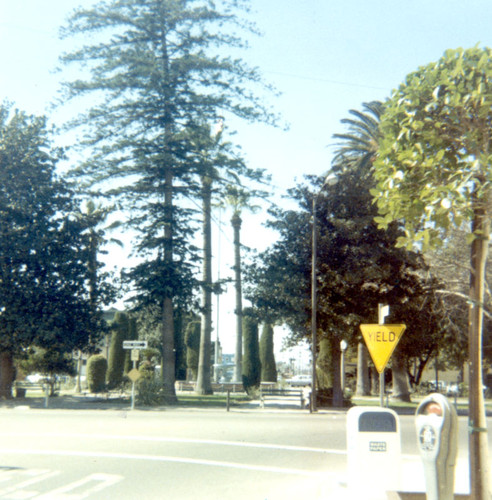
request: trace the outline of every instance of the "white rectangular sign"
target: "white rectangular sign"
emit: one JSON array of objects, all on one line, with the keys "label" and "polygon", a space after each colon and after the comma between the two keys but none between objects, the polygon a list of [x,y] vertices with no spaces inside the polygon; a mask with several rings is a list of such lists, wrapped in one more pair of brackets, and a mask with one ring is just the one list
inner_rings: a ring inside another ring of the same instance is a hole
[{"label": "white rectangular sign", "polygon": [[126,349],[146,349],[148,345],[148,341],[133,340],[129,340],[127,341],[123,341],[123,348]]}]

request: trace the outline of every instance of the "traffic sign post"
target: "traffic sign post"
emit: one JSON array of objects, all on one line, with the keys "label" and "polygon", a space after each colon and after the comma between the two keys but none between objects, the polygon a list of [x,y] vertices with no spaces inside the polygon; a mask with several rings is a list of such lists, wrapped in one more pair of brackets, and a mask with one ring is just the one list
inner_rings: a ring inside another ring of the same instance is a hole
[{"label": "traffic sign post", "polygon": [[136,364],[139,359],[139,350],[146,349],[148,346],[148,342],[139,340],[130,340],[126,341],[123,341],[123,348],[131,351],[131,359],[133,363],[133,368],[127,375],[132,382],[131,409],[133,410],[135,407],[135,386],[136,382],[141,376],[141,375],[137,368]]},{"label": "traffic sign post", "polygon": [[361,324],[360,328],[367,347],[376,368],[380,376],[380,407],[384,406],[384,390],[385,392],[384,370],[406,327],[406,324],[384,324],[385,317],[389,314],[389,306],[385,305],[379,304],[378,311],[378,324]]}]

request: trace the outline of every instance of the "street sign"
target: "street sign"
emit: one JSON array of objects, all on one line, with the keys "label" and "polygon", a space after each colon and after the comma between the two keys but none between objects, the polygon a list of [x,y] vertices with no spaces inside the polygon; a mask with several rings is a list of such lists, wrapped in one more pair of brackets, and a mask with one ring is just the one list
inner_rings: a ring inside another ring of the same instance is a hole
[{"label": "street sign", "polygon": [[148,345],[148,341],[132,340],[126,340],[128,341],[123,341],[123,349],[146,349]]},{"label": "street sign", "polygon": [[131,352],[131,361],[139,361],[139,355],[140,349],[132,349]]},{"label": "street sign", "polygon": [[406,327],[406,324],[361,324],[360,327],[364,339],[372,359],[376,368],[379,373],[383,372]]}]

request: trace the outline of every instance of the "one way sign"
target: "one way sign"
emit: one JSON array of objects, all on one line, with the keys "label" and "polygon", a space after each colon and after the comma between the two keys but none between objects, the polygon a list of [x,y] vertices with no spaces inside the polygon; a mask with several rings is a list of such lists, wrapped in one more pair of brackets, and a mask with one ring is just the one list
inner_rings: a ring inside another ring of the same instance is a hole
[{"label": "one way sign", "polygon": [[146,349],[148,345],[148,341],[133,340],[129,340],[127,341],[123,341],[123,348],[126,349]]}]

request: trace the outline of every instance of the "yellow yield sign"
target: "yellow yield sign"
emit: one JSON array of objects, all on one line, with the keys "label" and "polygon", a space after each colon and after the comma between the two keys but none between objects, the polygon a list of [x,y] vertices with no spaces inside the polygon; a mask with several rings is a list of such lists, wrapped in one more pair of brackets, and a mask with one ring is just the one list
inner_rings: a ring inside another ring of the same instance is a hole
[{"label": "yellow yield sign", "polygon": [[381,374],[385,368],[406,327],[406,324],[361,324],[360,327],[364,339],[377,371]]}]

